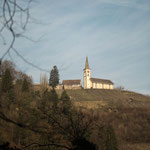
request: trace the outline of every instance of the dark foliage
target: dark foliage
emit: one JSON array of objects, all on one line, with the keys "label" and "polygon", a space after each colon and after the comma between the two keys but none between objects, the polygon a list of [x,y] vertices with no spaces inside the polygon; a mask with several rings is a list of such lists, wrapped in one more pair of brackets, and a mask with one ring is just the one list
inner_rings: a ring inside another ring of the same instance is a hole
[{"label": "dark foliage", "polygon": [[67,112],[71,109],[72,103],[71,105],[71,101],[66,91],[67,90],[63,90],[63,92],[62,92],[60,100],[62,103],[63,112],[65,113],[69,113]]},{"label": "dark foliage", "polygon": [[[122,143],[132,143],[130,144],[139,143],[150,143],[150,132],[146,132],[150,130],[150,109],[146,106],[148,99],[145,100],[145,106],[133,108],[125,108],[120,105],[110,111],[103,109],[91,111],[89,109],[76,107],[74,106],[67,93],[71,92],[76,94],[76,91],[71,90],[65,91],[64,89],[61,93],[52,88],[51,91],[47,90],[41,94],[40,91],[36,92],[31,88],[24,93],[21,87],[23,82],[22,78],[13,84],[8,84],[8,81],[12,81],[13,77],[11,77],[12,73],[6,69],[3,75],[3,84],[8,86],[7,90],[1,90],[0,97],[0,135],[1,133],[0,142],[1,146],[5,146],[3,148],[8,144],[1,145],[7,141],[12,144],[10,145],[15,145],[20,148],[27,147],[26,149],[33,149],[31,148],[42,150],[50,149],[55,150],[66,149],[77,150],[84,149],[88,150],[89,149],[93,150],[98,148],[100,150],[118,150]],[[96,93],[95,89],[92,91],[90,90],[87,92]],[[10,79],[6,82],[4,82],[4,79]],[[2,88],[2,81],[0,87]],[[17,81],[15,76],[14,80]],[[60,94],[57,95],[57,91]],[[115,93],[117,91],[112,91]],[[98,119],[95,117],[98,116]],[[14,72],[16,72],[13,68]],[[137,95],[138,97],[141,95]]]},{"label": "dark foliage", "polygon": [[1,88],[2,92],[4,92],[5,93],[10,91],[13,87],[13,78],[12,77],[9,69],[6,69],[4,75],[2,77],[2,83]]},{"label": "dark foliage", "polygon": [[53,88],[50,92],[50,101],[52,101],[57,102],[58,100],[58,96],[55,89]]},{"label": "dark foliage", "polygon": [[59,72],[57,66],[54,66],[50,73],[49,85],[53,87],[54,89],[59,83]]},{"label": "dark foliage", "polygon": [[29,92],[29,84],[26,78],[24,78],[22,85],[22,92]]},{"label": "dark foliage", "polygon": [[114,130],[111,125],[107,125],[109,126],[102,126],[99,128],[99,132],[98,134],[99,136],[100,150],[118,150],[117,140],[115,134]]},{"label": "dark foliage", "polygon": [[66,91],[67,90],[63,90],[63,92],[62,92],[60,100],[65,101],[63,102],[67,101],[70,101],[70,99]]},{"label": "dark foliage", "polygon": [[11,147],[9,142],[5,142],[7,143],[2,143],[4,144],[0,145],[0,150],[21,150],[15,147]]},{"label": "dark foliage", "polygon": [[83,139],[78,139],[75,141],[73,141],[73,147],[75,147],[70,150],[97,150],[98,149],[96,145],[91,142],[87,141],[89,140]]}]

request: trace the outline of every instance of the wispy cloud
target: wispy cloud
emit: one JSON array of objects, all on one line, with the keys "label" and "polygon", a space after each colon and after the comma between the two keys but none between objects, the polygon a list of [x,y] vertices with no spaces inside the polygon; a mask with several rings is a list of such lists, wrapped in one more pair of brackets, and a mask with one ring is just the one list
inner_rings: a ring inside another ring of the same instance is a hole
[{"label": "wispy cloud", "polygon": [[146,0],[144,0],[141,2],[137,0],[131,0],[133,1],[129,0],[96,0],[100,3],[114,4],[114,5],[127,7],[139,9],[146,11],[150,11],[150,7],[149,6],[150,2]]}]

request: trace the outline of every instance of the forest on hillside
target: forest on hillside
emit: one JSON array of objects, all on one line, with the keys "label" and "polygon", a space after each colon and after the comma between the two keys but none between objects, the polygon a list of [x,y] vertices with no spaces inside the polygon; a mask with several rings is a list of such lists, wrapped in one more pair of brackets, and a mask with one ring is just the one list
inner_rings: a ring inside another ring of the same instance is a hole
[{"label": "forest on hillside", "polygon": [[64,89],[59,97],[54,87],[49,91],[45,88],[38,91],[34,90],[32,80],[28,75],[17,70],[12,62],[8,61],[4,61],[1,66],[0,95],[0,149],[12,149],[16,150],[23,149],[29,149],[48,150],[53,149],[84,150],[82,149],[91,150],[122,150],[127,148],[127,143],[133,144],[138,143],[149,143],[150,141],[150,120],[150,110],[138,108],[130,109],[131,108],[121,109],[116,112],[111,112],[104,110],[94,110],[78,108],[74,106],[70,98]]},{"label": "forest on hillside", "polygon": [[[9,142],[11,148],[16,149],[67,149],[71,150],[86,149],[94,150],[100,148],[109,147],[113,150],[113,149],[117,149],[117,142],[114,131],[112,126],[110,125],[103,126],[102,124],[98,124],[98,116],[91,111],[81,110],[74,107],[71,102],[70,99],[65,90],[62,92],[61,97],[58,97],[54,87],[50,92],[46,89],[41,91],[34,91],[31,78],[25,74],[17,71],[12,63],[8,61],[4,61],[1,68],[2,76],[1,74],[0,90],[0,128],[0,143],[2,148],[7,147]],[[98,144],[99,141],[102,144]],[[95,140],[100,139],[97,141]]]}]

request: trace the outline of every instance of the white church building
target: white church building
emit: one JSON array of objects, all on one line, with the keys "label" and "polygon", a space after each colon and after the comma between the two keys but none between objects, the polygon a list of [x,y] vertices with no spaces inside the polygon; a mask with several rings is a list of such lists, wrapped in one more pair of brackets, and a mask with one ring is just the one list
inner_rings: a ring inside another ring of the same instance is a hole
[{"label": "white church building", "polygon": [[[83,88],[86,89],[114,89],[114,83],[110,80],[103,79],[93,78],[91,76],[91,69],[89,67],[88,59],[86,56],[86,61],[84,70],[83,83]],[[75,79],[77,80],[63,80],[63,83],[62,81],[61,87],[62,87],[66,89],[81,89],[82,85],[81,84],[81,80],[79,79]]]},{"label": "white church building", "polygon": [[110,80],[96,78],[92,78],[91,75],[91,69],[89,67],[88,59],[86,56],[86,61],[84,71],[83,84],[83,88],[86,89],[114,89],[114,83]]}]

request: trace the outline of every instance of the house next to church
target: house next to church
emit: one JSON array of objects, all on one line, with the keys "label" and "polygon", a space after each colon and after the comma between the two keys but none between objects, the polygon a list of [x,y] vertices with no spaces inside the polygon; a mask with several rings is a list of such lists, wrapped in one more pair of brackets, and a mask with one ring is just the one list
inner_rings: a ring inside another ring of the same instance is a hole
[{"label": "house next to church", "polygon": [[79,79],[75,80],[63,80],[62,85],[64,89],[81,89],[82,85],[81,87],[81,80]]},{"label": "house next to church", "polygon": [[84,71],[83,83],[84,82],[83,84],[83,88],[86,89],[92,89],[90,88],[95,89],[114,89],[114,83],[110,80],[103,79],[93,78],[91,76],[91,69],[89,67],[88,59],[86,56],[86,61]]}]

